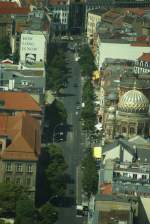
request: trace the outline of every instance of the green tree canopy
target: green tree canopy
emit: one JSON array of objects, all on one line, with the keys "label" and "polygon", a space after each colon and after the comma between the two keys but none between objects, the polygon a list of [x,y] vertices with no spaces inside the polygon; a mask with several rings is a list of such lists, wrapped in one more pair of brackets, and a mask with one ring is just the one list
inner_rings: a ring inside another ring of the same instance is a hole
[{"label": "green tree canopy", "polygon": [[36,215],[36,211],[34,206],[34,202],[30,199],[28,197],[25,197],[21,198],[21,199],[17,201],[16,207],[16,211],[15,224],[37,224]]},{"label": "green tree canopy", "polygon": [[50,192],[53,195],[63,196],[65,194],[66,184],[66,173],[67,165],[65,161],[63,156],[62,149],[59,147],[55,145],[50,145],[47,149],[49,156],[49,163],[47,169],[45,170],[47,182],[49,187]]},{"label": "green tree canopy", "polygon": [[8,40],[2,40],[0,43],[0,59],[6,59],[9,55],[10,53],[11,55],[11,49],[10,44]]},{"label": "green tree canopy", "polygon": [[85,105],[82,109],[81,114],[81,116],[84,121],[84,129],[90,130],[94,130],[94,128],[96,121],[96,115],[94,107],[94,101],[96,97],[95,96],[94,89],[92,84],[90,80],[90,79],[86,81],[83,87],[83,91],[82,98]]},{"label": "green tree canopy", "polygon": [[92,73],[96,68],[94,61],[94,57],[91,51],[91,50],[88,45],[86,45],[82,48],[81,49],[79,53],[80,58],[79,61],[81,68],[81,73],[83,76],[90,77],[92,76]]},{"label": "green tree canopy", "polygon": [[55,124],[64,123],[65,123],[67,119],[67,112],[65,108],[63,103],[62,102],[58,100],[54,100],[52,104],[47,106],[45,112],[45,117],[46,121],[50,122],[49,123],[49,126],[53,128],[52,129],[57,125]]},{"label": "green tree canopy", "polygon": [[42,224],[54,224],[56,222],[58,217],[58,213],[57,209],[48,202],[42,206],[39,211],[39,222],[37,223]]},{"label": "green tree canopy", "polygon": [[54,53],[50,58],[48,58],[47,70],[46,81],[46,88],[51,90],[56,91],[57,94],[62,87],[63,89],[68,80],[68,69],[66,65],[65,54],[64,50],[56,48],[57,49],[53,49],[53,46],[52,49]]},{"label": "green tree canopy", "polygon": [[24,194],[25,190],[22,186],[20,186],[12,184],[0,183],[0,215],[3,216],[8,217],[15,216],[15,212],[16,206],[17,201],[18,201],[22,194]]},{"label": "green tree canopy", "polygon": [[96,164],[94,159],[92,155],[92,153],[90,153],[83,159],[82,163],[83,171],[83,176],[82,180],[83,188],[89,198],[92,194],[96,194],[97,193],[98,183],[98,174],[96,168]]}]

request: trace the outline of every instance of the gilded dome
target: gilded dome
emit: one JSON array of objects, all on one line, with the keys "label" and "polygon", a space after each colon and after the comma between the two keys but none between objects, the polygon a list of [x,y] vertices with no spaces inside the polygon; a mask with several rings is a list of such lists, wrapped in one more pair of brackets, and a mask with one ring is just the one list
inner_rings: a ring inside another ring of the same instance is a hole
[{"label": "gilded dome", "polygon": [[125,93],[121,98],[119,102],[118,107],[119,111],[130,113],[148,113],[149,107],[149,101],[145,95],[141,92],[135,89],[131,90]]}]

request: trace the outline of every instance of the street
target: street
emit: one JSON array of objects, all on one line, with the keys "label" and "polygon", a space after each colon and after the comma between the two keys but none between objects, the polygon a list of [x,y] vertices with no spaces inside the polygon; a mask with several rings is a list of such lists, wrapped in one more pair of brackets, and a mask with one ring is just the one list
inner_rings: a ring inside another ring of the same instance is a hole
[{"label": "street", "polygon": [[78,224],[83,223],[83,218],[80,218],[76,217],[75,202],[75,196],[76,188],[75,190],[76,176],[76,170],[77,166],[80,162],[82,157],[81,136],[80,127],[80,110],[77,110],[76,104],[81,101],[81,86],[80,67],[78,63],[74,59],[74,54],[71,52],[67,51],[66,54],[67,58],[66,60],[68,64],[68,65],[71,69],[70,73],[71,77],[70,77],[68,85],[66,89],[64,89],[64,94],[62,94],[62,99],[64,103],[66,110],[67,108],[68,118],[67,123],[72,126],[71,132],[70,130],[67,135],[67,140],[64,142],[60,143],[64,151],[64,155],[67,163],[68,165],[68,173],[71,179],[71,181],[68,185],[67,192],[67,198],[70,199],[70,203],[65,207],[61,207],[59,211],[59,218],[57,222],[55,223],[60,224]]}]

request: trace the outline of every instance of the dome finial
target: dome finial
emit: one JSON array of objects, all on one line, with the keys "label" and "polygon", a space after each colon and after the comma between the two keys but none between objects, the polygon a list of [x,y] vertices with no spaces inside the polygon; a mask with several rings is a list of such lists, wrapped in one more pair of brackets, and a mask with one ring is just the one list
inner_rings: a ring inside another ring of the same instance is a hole
[{"label": "dome finial", "polygon": [[133,89],[136,90],[136,86],[137,82],[136,84],[136,79],[134,80]]}]

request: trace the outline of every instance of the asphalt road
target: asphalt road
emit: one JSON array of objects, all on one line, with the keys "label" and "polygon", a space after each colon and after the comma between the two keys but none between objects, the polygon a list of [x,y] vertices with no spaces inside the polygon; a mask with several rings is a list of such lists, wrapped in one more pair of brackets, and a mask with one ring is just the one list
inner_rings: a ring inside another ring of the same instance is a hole
[{"label": "asphalt road", "polygon": [[[80,110],[76,110],[76,105],[77,101],[81,101],[81,86],[80,67],[78,63],[74,59],[74,54],[71,52],[67,51],[66,54],[67,58],[66,60],[70,69],[70,76],[69,82],[67,88],[64,89],[64,94],[62,95],[62,99],[67,110],[68,114],[68,119],[67,123],[72,127],[72,130],[67,133],[67,138],[65,142],[60,143],[64,151],[64,155],[68,165],[68,173],[72,181],[68,184],[67,193],[67,198],[68,202],[64,208],[64,206],[59,208],[59,218],[57,222],[57,224],[79,224],[83,223],[83,218],[76,217],[75,203],[76,181],[76,169],[81,160],[82,156],[81,136],[80,127],[80,120],[79,122],[80,114]],[[78,84],[75,88],[74,84]]]}]

